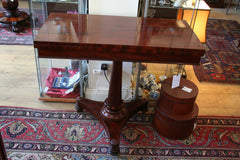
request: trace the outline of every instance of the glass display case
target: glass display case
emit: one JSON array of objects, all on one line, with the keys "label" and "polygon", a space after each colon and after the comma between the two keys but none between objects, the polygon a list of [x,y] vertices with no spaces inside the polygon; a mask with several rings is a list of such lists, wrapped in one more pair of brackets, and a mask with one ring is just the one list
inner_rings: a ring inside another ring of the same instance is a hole
[{"label": "glass display case", "polygon": [[[77,96],[83,96],[83,89],[87,82],[87,61],[83,60],[61,59],[38,58],[38,51],[39,50],[35,49],[35,56],[37,72],[39,89],[40,95],[40,100],[48,101],[52,101],[75,102]],[[88,0],[30,0],[29,3],[29,7],[32,23],[33,41],[37,35],[39,30],[42,26],[48,17],[52,12],[60,12],[72,14],[88,14]],[[58,22],[56,19],[56,29],[60,32],[64,32],[64,28],[61,24],[57,24]]]},{"label": "glass display case", "polygon": [[[141,0],[139,7],[139,16],[154,18],[160,18],[185,20],[191,27],[202,43],[206,43],[206,31],[207,23],[210,12],[210,8],[204,0]],[[173,75],[180,74],[183,78],[187,78],[187,74],[185,69],[185,65],[181,64],[161,64],[143,63],[147,71],[141,72],[140,77],[139,83],[140,82],[148,80],[149,75],[154,75],[154,80],[155,78],[160,89],[161,83],[158,83],[168,77],[172,77]],[[147,85],[141,85],[143,90],[139,94],[143,93],[142,96],[146,98],[153,99],[153,95],[159,94],[152,91]],[[170,32],[174,32],[174,30],[170,30]],[[156,103],[153,101],[149,101],[151,102]]]},{"label": "glass display case", "polygon": [[140,16],[159,18],[181,19],[182,19],[187,21],[189,25],[190,25],[201,42],[204,43],[206,42],[206,30],[207,22],[210,12],[210,8],[204,0],[152,0],[146,0],[146,3],[142,4],[142,8],[140,10]]},{"label": "glass display case", "polygon": [[74,13],[87,14],[88,12],[88,0],[30,0],[29,3],[30,13],[32,18],[33,32],[33,38],[35,38],[39,29],[44,23],[48,17],[51,12],[57,12],[70,13]]},{"label": "glass display case", "polygon": [[[108,94],[109,83],[108,81],[111,76],[112,61],[106,61],[79,60],[75,59],[61,59],[39,58],[37,49],[35,49],[35,55],[39,86],[40,96],[40,100],[46,101],[75,102],[77,96],[85,97],[89,99],[100,101],[104,101]],[[159,95],[160,81],[175,74],[181,73],[184,76],[184,65],[163,64],[137,63],[127,62],[123,62],[122,87],[122,97],[125,102],[139,97],[148,98],[155,101]],[[35,39],[38,34],[38,32],[48,17],[51,12],[62,12],[72,14],[89,14],[88,9],[89,5],[88,0],[31,0],[29,3],[32,20],[33,30],[33,38]],[[167,0],[166,0],[166,4],[159,3],[163,1],[154,1],[152,0],[148,1],[139,1],[138,15],[140,16],[160,18],[159,14],[163,8],[166,16],[162,18],[170,18],[174,12],[174,19],[184,19],[189,22],[190,26],[194,26],[191,28],[202,28],[204,25],[199,26],[197,18],[200,12],[199,6],[206,3],[203,1],[198,1],[198,4],[192,1],[190,6],[188,2],[176,7],[170,5]],[[62,33],[67,32],[69,27],[70,28],[74,26],[70,24],[59,24],[57,18],[54,22],[55,26],[54,30]],[[105,71],[100,67],[105,64],[109,68]],[[168,29],[169,32],[174,32],[174,30]],[[208,17],[209,12],[206,16]],[[174,10],[173,12],[169,10]],[[205,23],[206,26],[207,21]]]}]

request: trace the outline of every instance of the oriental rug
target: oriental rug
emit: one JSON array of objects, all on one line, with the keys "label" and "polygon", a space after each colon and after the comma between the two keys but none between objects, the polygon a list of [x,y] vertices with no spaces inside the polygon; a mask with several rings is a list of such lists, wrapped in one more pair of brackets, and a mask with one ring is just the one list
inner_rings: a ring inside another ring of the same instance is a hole
[{"label": "oriental rug", "polygon": [[235,84],[240,84],[240,49],[238,45],[240,38],[240,26],[237,21],[226,20],[214,19],[209,19],[207,24],[206,41],[206,52],[204,56],[200,59],[200,65],[193,66],[193,68],[197,77],[200,82],[204,81],[211,82],[215,82]]},{"label": "oriental rug", "polygon": [[152,126],[153,110],[143,114],[140,112],[133,116],[122,131],[120,139],[120,154],[117,156],[111,156],[109,153],[109,139],[104,129],[92,115],[85,111],[78,113],[74,111],[60,111],[40,110],[14,107],[0,106],[0,132],[1,130],[8,158],[11,160],[38,160],[42,159],[51,160],[78,160],[82,159],[86,160],[95,159],[119,159],[123,160],[128,159],[138,160],[149,159],[216,159],[240,159],[240,117],[208,117],[200,116],[197,120],[197,126],[190,137],[184,140],[171,140],[158,135]]}]

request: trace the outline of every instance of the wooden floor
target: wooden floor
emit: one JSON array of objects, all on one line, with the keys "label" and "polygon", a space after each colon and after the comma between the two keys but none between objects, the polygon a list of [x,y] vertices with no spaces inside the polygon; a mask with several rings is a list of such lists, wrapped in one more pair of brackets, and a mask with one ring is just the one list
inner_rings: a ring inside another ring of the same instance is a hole
[{"label": "wooden floor", "polygon": [[[15,45],[0,45],[0,106],[14,106],[34,108],[42,109],[65,110],[73,110],[75,105],[74,103],[65,103],[47,102],[39,101],[38,83],[37,78],[33,46]],[[198,86],[199,90],[199,94],[197,98],[197,103],[199,107],[200,111],[199,115],[206,115],[229,116],[240,116],[240,85],[227,85],[212,83],[199,83],[191,66],[186,66],[188,78],[194,82]],[[226,9],[212,9],[210,17],[215,18],[229,19],[236,20],[240,21],[240,7],[238,11],[232,9],[229,13],[229,15],[225,15]]]}]

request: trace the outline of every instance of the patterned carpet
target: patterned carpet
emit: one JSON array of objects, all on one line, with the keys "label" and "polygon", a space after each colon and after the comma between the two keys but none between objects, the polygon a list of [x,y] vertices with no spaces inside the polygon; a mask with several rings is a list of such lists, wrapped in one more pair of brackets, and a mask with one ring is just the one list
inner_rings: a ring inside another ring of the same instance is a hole
[{"label": "patterned carpet", "polygon": [[206,43],[206,51],[205,56],[201,58],[200,65],[198,66],[193,66],[194,70],[197,77],[200,82],[204,81],[213,82],[227,83],[236,84],[240,84],[240,50],[238,47],[238,42],[240,39],[240,25],[235,21],[215,19],[209,19],[207,24]]},{"label": "patterned carpet", "polygon": [[139,113],[134,116],[123,129],[120,139],[120,156],[113,156],[109,155],[109,139],[104,129],[92,115],[86,112],[77,113],[74,111],[52,111],[31,109],[11,107],[6,107],[2,106],[0,109],[0,128],[9,160],[38,160],[42,159],[55,160],[106,159],[119,159],[123,160],[128,159],[138,160],[149,159],[219,159],[240,159],[240,117],[199,117],[197,121],[197,126],[190,137],[184,140],[171,140],[158,135],[152,127],[152,110],[144,114]]},{"label": "patterned carpet", "polygon": [[18,33],[13,32],[8,29],[10,27],[5,26],[1,24],[0,25],[0,44],[8,45],[32,45],[33,43],[32,33],[32,29],[31,28],[29,23],[29,25],[24,27],[25,28],[22,32]]}]

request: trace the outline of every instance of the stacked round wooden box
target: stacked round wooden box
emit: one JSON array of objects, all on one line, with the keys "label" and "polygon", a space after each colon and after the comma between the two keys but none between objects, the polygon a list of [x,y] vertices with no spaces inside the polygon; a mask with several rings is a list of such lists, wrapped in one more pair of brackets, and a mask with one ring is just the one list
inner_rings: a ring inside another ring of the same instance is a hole
[{"label": "stacked round wooden box", "polygon": [[[161,135],[168,138],[173,139],[185,139],[190,136],[193,130],[195,121],[196,121],[198,114],[198,107],[195,101],[198,93],[198,89],[196,85],[187,79],[181,78],[180,82],[180,86],[176,88],[171,88],[172,81],[172,77],[164,80],[161,87],[161,91],[157,106],[155,108],[155,113],[153,123],[155,130]],[[184,86],[188,88],[192,89],[190,93],[182,89]]]}]

